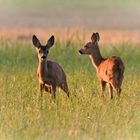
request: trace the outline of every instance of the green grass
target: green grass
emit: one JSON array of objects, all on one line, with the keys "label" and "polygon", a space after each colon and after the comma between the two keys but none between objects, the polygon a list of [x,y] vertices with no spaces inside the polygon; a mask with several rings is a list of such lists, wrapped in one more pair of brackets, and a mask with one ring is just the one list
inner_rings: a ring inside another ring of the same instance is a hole
[{"label": "green grass", "polygon": [[121,44],[117,46],[106,47],[101,47],[102,54],[106,57],[112,55],[117,55],[121,56],[125,63],[125,78],[124,78],[122,95],[120,100],[117,99],[109,100],[107,89],[105,93],[105,98],[102,99],[98,97],[99,85],[95,70],[92,65],[88,57],[89,56],[80,56],[78,53],[80,42],[68,44],[56,42],[56,46],[50,50],[49,58],[58,62],[64,69],[67,75],[68,83],[72,96],[71,95],[72,100],[68,100],[64,92],[57,90],[57,95],[55,100],[52,100],[50,96],[46,93],[43,98],[40,97],[38,89],[38,81],[36,73],[38,62],[36,51],[31,44],[20,41],[13,42],[6,40],[0,40],[0,86],[1,84],[0,93],[0,139],[5,140],[77,140],[140,140],[140,87],[139,89],[140,82],[140,47],[126,44]]}]

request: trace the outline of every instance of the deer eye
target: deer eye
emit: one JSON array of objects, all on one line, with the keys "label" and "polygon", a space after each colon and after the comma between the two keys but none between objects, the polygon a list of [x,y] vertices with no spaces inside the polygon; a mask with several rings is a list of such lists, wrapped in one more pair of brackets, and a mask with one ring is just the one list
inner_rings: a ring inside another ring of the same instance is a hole
[{"label": "deer eye", "polygon": [[37,51],[40,53],[41,53],[41,50]]},{"label": "deer eye", "polygon": [[47,50],[46,52],[48,53],[50,51]]}]

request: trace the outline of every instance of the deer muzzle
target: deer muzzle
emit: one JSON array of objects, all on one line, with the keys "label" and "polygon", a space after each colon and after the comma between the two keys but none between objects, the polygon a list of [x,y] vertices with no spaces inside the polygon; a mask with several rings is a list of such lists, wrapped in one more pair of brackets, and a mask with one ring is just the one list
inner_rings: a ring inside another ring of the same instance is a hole
[{"label": "deer muzzle", "polygon": [[45,57],[44,55],[40,58],[45,59],[46,59],[46,55]]}]

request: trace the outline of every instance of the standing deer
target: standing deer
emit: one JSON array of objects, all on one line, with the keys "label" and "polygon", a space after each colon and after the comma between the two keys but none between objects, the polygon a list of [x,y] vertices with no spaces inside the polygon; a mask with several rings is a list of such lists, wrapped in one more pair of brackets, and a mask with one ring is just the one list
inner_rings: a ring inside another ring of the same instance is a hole
[{"label": "standing deer", "polygon": [[97,73],[100,83],[101,88],[100,95],[101,96],[103,96],[103,92],[105,89],[107,83],[109,87],[109,95],[112,100],[113,96],[113,90],[115,91],[117,96],[120,97],[122,81],[123,79],[124,69],[124,65],[120,57],[114,56],[110,56],[112,57],[106,58],[106,59],[101,56],[99,48],[98,43],[100,39],[99,33],[97,31],[95,34],[94,32],[92,36],[91,37],[91,42],[89,42],[82,48],[79,51],[80,54],[88,54],[92,62],[92,63],[96,69]]},{"label": "standing deer", "polygon": [[43,94],[43,89],[48,92],[51,93],[55,99],[56,87],[60,87],[67,95],[69,98],[69,90],[67,85],[66,76],[61,66],[57,63],[53,61],[51,61],[47,59],[48,57],[49,50],[54,44],[55,39],[54,36],[51,36],[46,45],[41,45],[41,44],[38,38],[34,35],[33,34],[32,40],[33,44],[36,48],[38,56],[39,62],[37,73],[39,81],[39,86],[41,97]]}]

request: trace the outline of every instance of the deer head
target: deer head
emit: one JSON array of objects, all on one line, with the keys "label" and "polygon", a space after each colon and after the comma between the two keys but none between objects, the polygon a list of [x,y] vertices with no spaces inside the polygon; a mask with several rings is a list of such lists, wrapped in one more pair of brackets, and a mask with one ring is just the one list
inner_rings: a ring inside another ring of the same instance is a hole
[{"label": "deer head", "polygon": [[91,54],[95,54],[98,50],[98,43],[100,39],[99,33],[97,32],[95,33],[93,33],[91,37],[91,42],[86,43],[86,45],[84,45],[84,47],[79,50],[79,53],[82,54],[86,54],[90,55]]},{"label": "deer head", "polygon": [[53,35],[51,36],[46,45],[41,45],[41,44],[38,38],[34,35],[33,34],[32,40],[33,44],[36,48],[38,55],[39,61],[46,61],[48,56],[49,50],[54,44],[55,39]]}]

